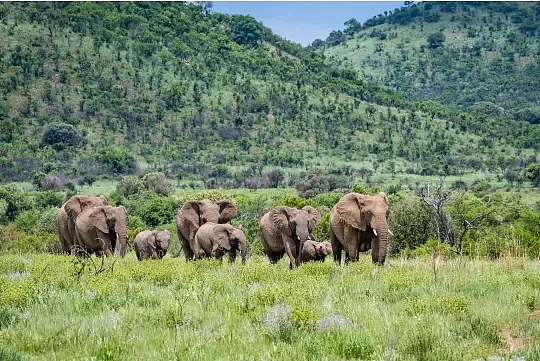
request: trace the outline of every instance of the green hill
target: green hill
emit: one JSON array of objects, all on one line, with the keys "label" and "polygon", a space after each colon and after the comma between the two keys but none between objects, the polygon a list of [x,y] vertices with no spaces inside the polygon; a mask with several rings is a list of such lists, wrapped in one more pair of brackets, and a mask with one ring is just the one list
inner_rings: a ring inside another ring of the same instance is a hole
[{"label": "green hill", "polygon": [[361,72],[365,78],[401,91],[414,99],[434,100],[446,105],[467,109],[476,114],[501,115],[540,124],[540,41],[540,4],[536,2],[424,2],[406,6],[370,19],[361,26],[355,21],[347,21],[345,33],[333,32],[326,42],[317,41],[312,45],[323,50],[326,56],[336,64],[353,67]]},{"label": "green hill", "polygon": [[251,17],[212,13],[209,3],[11,3],[0,4],[0,172],[2,181],[35,179],[49,173],[77,181],[88,177],[158,170],[179,178],[204,180],[207,186],[240,186],[247,178],[262,177],[271,169],[282,168],[290,185],[300,170],[321,166],[332,172],[357,177],[376,171],[377,175],[462,175],[481,171],[501,175],[505,169],[520,170],[535,160],[535,153],[540,145],[540,131],[536,125],[508,120],[503,114],[477,115],[446,109],[433,102],[410,101],[404,96],[363,79],[353,70],[328,65],[322,54],[280,38]]}]

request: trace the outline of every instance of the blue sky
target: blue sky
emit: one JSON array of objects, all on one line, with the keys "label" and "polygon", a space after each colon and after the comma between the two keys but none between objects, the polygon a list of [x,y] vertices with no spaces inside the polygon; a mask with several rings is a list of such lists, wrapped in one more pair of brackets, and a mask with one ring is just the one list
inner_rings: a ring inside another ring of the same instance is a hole
[{"label": "blue sky", "polygon": [[247,1],[214,1],[212,11],[230,14],[239,14],[250,15],[274,31],[278,35],[306,46],[317,38],[325,40],[329,33],[334,30],[344,29],[344,22],[354,17],[362,23],[366,20],[387,10],[392,10],[402,6],[404,2],[388,1],[351,2],[339,1],[297,1],[293,2],[283,1],[272,2],[268,1],[261,2]]}]

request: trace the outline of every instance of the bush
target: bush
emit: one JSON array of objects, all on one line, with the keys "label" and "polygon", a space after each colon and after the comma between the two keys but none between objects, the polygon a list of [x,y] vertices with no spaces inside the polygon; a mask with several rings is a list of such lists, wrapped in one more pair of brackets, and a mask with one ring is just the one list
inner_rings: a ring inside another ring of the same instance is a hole
[{"label": "bush", "polygon": [[137,169],[136,161],[133,155],[130,154],[128,150],[122,147],[116,147],[114,148],[105,148],[96,156],[96,160],[102,163],[104,166],[108,168],[107,171],[112,174],[126,174],[135,173]]},{"label": "bush", "polygon": [[118,196],[128,198],[134,195],[138,195],[142,193],[144,189],[144,185],[142,181],[136,176],[124,176],[119,181],[116,186],[116,192]]},{"label": "bush", "polygon": [[145,188],[158,194],[164,196],[168,196],[172,190],[172,181],[167,178],[163,173],[159,172],[149,173],[145,174],[142,178],[142,182]]},{"label": "bush", "polygon": [[44,191],[36,193],[36,205],[40,208],[57,207],[61,207],[62,204],[65,198],[64,192],[60,192],[49,190],[51,191]]},{"label": "bush", "polygon": [[2,217],[9,221],[14,221],[19,213],[25,210],[31,209],[34,205],[33,203],[32,194],[29,192],[19,190],[11,186],[0,186],[0,200],[2,200],[4,204],[4,213]]},{"label": "bush", "polygon": [[53,123],[46,126],[42,139],[42,144],[48,145],[74,146],[83,144],[84,138],[79,134],[77,130],[73,125],[62,123]]},{"label": "bush", "polygon": [[142,200],[137,206],[137,210],[135,214],[139,216],[144,222],[147,227],[154,227],[168,223],[173,222],[178,206],[177,202],[171,198],[159,196],[154,197]]},{"label": "bush", "polygon": [[358,184],[354,184],[352,187],[352,192],[361,193],[359,194],[368,195],[376,195],[384,190],[381,186],[374,185]]},{"label": "bush", "polygon": [[315,196],[318,194],[332,191],[338,189],[348,189],[348,177],[330,174],[320,169],[312,169],[296,186],[297,189],[301,197],[310,198]]},{"label": "bush", "polygon": [[395,202],[391,205],[389,222],[390,228],[394,235],[391,239],[390,246],[390,254],[395,254],[406,248],[415,248],[426,243],[430,236],[436,236],[436,225],[432,211],[424,201],[418,197],[414,196]]}]

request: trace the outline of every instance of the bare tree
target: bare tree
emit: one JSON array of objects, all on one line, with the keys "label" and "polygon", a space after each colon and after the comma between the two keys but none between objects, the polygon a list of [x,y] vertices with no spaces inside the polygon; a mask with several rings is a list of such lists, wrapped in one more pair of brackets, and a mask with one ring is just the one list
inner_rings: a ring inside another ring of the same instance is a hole
[{"label": "bare tree", "polygon": [[421,188],[420,195],[424,201],[434,209],[436,217],[438,238],[448,243],[453,246],[456,243],[454,233],[451,226],[451,216],[446,212],[445,207],[451,199],[451,192],[443,190],[444,181],[444,177],[440,179],[440,180],[436,188],[432,189],[429,184],[425,187]]}]

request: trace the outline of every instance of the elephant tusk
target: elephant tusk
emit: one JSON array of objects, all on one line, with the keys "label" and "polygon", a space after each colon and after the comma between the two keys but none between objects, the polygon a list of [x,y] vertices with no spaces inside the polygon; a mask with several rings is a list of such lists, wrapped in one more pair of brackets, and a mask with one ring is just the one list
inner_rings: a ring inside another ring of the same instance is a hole
[{"label": "elephant tusk", "polygon": [[375,236],[377,236],[377,232],[374,228],[373,231],[373,232]]},{"label": "elephant tusk", "polygon": [[389,228],[388,231],[390,235],[394,236],[394,235]]}]

